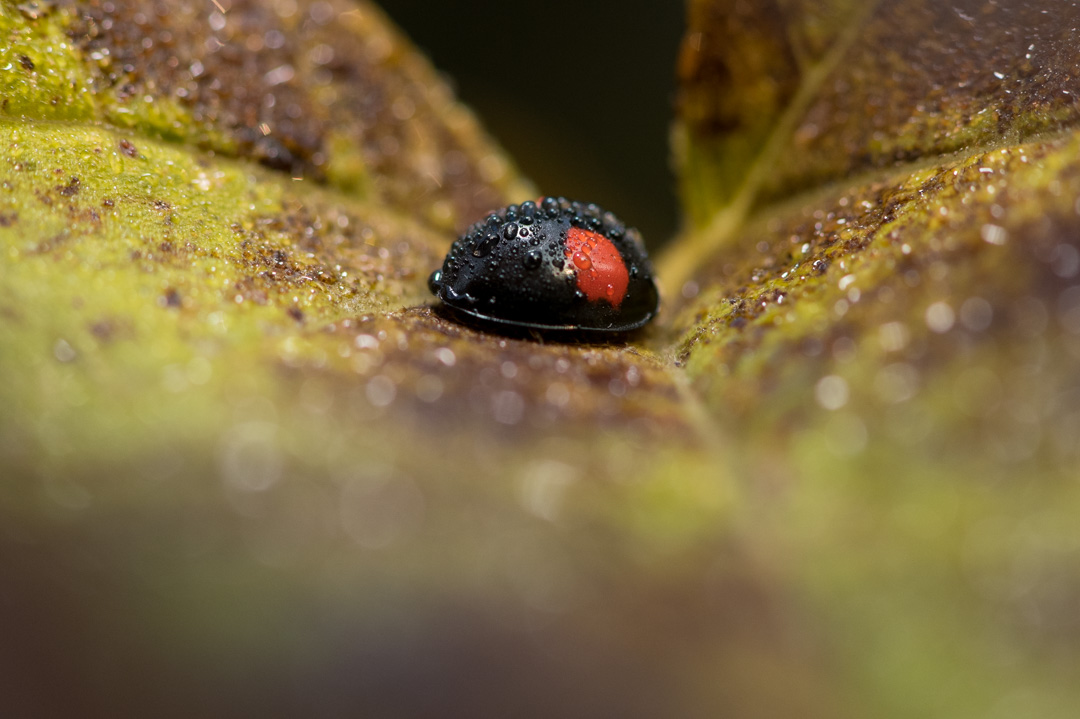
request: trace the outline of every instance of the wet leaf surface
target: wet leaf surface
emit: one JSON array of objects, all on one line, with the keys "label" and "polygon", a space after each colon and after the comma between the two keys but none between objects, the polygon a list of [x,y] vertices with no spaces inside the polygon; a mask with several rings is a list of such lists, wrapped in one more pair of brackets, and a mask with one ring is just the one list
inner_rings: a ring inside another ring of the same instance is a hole
[{"label": "wet leaf surface", "polygon": [[367,3],[5,3],[0,6],[0,377],[0,541],[3,695],[15,715],[179,715],[460,716],[1072,716],[1077,705],[1077,466],[1080,453],[1080,142],[1074,128],[1079,11],[1067,2],[1053,18],[1028,3],[749,4],[695,1],[682,59],[679,140],[688,226],[661,267],[666,301],[659,325],[623,344],[566,344],[491,335],[458,325],[434,311],[424,282],[460,228],[493,207],[533,193],[408,44]]}]

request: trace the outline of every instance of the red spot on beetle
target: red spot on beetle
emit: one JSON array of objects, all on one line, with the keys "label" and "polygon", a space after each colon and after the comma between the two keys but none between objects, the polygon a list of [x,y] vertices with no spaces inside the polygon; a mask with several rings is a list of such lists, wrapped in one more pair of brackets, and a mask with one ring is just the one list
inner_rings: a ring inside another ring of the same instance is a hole
[{"label": "red spot on beetle", "polygon": [[598,233],[572,226],[568,232],[565,247],[565,258],[575,270],[577,288],[584,293],[591,303],[603,299],[609,302],[617,310],[625,297],[629,281],[629,274],[625,263],[619,251],[608,238]]}]

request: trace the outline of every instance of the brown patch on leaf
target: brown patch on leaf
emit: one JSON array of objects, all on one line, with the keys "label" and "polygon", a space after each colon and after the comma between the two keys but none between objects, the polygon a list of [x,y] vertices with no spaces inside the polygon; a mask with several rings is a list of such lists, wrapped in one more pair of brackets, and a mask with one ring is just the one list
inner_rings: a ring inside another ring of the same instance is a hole
[{"label": "brown patch on leaf", "polygon": [[121,139],[118,144],[121,153],[129,158],[136,159],[140,157],[137,147],[129,140],[125,139]]},{"label": "brown patch on leaf", "polygon": [[427,307],[419,307],[387,315],[367,315],[338,322],[324,330],[339,343],[333,352],[342,359],[351,373],[348,381],[365,406],[376,411],[389,406],[422,422],[449,428],[458,424],[489,426],[491,430],[514,435],[536,431],[564,431],[576,427],[629,429],[649,435],[694,437],[671,375],[660,361],[631,347],[549,344],[482,333],[438,316]]},{"label": "brown patch on leaf", "polygon": [[59,186],[55,188],[60,195],[68,198],[75,196],[80,190],[81,186],[81,182],[80,178],[76,176],[72,176],[67,184]]},{"label": "brown patch on leaf", "polygon": [[168,288],[159,299],[158,302],[160,306],[170,308],[178,308],[182,306],[183,302],[182,296],[176,288]]},{"label": "brown patch on leaf", "polygon": [[508,165],[489,148],[469,114],[456,104],[431,70],[370,3],[302,1],[287,8],[250,0],[231,1],[226,14],[205,3],[177,3],[158,7],[134,0],[75,2],[60,2],[71,13],[68,35],[81,53],[104,59],[90,63],[96,92],[110,96],[121,107],[152,97],[177,103],[191,113],[191,122],[179,130],[199,145],[219,152],[252,158],[273,169],[325,182],[336,161],[334,137],[345,138],[350,151],[358,147],[363,167],[346,185],[370,183],[381,201],[408,210],[444,202],[454,224],[463,226],[510,199],[506,192],[514,179]]},{"label": "brown patch on leaf", "polygon": [[[875,387],[885,406],[915,393],[921,377],[931,377],[961,356],[1001,357],[1048,333],[1073,346],[1080,331],[1080,220],[1073,199],[1080,194],[1080,168],[1068,164],[1051,176],[1044,169],[1073,152],[1080,139],[1073,137],[973,155],[930,169],[818,197],[804,205],[781,209],[749,226],[736,246],[709,264],[694,281],[703,289],[679,311],[676,324],[683,337],[675,355],[678,363],[688,366],[700,389],[728,416],[758,411],[767,397],[804,395],[821,378],[856,360],[885,368]],[[802,405],[792,411],[798,416],[813,406]]]},{"label": "brown patch on leaf", "polygon": [[92,321],[88,326],[89,333],[101,343],[106,344],[122,339],[132,339],[135,335],[133,324],[129,318],[118,316],[106,316]]},{"label": "brown patch on leaf", "polygon": [[[867,16],[859,3],[838,0],[809,9],[804,2],[787,6],[719,0],[691,2],[690,27],[680,65],[680,123],[687,143],[683,164],[691,171],[685,191],[690,211],[703,222],[736,192],[785,112],[797,114],[757,199],[759,203],[856,173],[975,146],[997,144],[1005,137],[1017,143],[1034,134],[1075,125],[1080,118],[1080,52],[1073,38],[1080,23],[1080,11],[1070,5],[1048,13],[1042,4],[1016,1],[989,3],[974,0],[938,4],[929,0],[900,3],[876,3]],[[800,99],[799,91],[812,85],[813,93]]]},{"label": "brown patch on leaf", "polygon": [[770,188],[770,194],[787,194],[800,187],[857,172],[970,147],[998,143],[1002,137],[1020,141],[1034,133],[1075,125],[1080,116],[1080,74],[1076,70],[1080,53],[1074,40],[1080,14],[1074,7],[1051,13],[1038,3],[1016,2],[985,3],[978,0],[948,3],[919,2],[881,4],[807,110],[787,155],[799,161],[785,166]]}]

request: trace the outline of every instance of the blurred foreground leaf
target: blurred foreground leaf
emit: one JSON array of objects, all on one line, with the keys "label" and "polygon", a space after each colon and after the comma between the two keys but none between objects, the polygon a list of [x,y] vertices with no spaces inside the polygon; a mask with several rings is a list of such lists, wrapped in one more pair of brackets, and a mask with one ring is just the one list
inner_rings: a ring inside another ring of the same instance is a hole
[{"label": "blurred foreground leaf", "polygon": [[691,2],[677,134],[688,223],[662,268],[668,294],[661,325],[629,346],[561,345],[497,338],[446,321],[431,310],[424,282],[459,228],[495,206],[535,195],[416,54],[367,3],[0,3],[0,253],[0,463],[0,601],[4,633],[0,694],[14,715],[343,716],[1074,716],[1078,657],[1080,393],[1080,136],[1074,131],[1080,79],[1076,8],[1049,15],[1026,3],[750,4]]}]

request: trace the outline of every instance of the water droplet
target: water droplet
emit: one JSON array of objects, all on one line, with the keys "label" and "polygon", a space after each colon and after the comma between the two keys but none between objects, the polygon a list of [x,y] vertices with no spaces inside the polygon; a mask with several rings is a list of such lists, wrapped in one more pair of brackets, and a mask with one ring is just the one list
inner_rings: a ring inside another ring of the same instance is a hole
[{"label": "water droplet", "polygon": [[516,238],[518,234],[518,226],[515,222],[511,222],[505,226],[503,231],[503,235],[506,240],[512,240]]},{"label": "water droplet", "polygon": [[975,296],[967,299],[961,306],[959,314],[961,322],[966,329],[975,332],[981,332],[988,329],[993,319],[993,309],[989,302],[982,298]]},{"label": "water droplet", "polygon": [[453,367],[456,362],[456,356],[452,349],[444,347],[435,350],[434,355],[437,360],[447,367]]},{"label": "water droplet", "polygon": [[77,353],[71,345],[65,339],[59,339],[54,345],[53,352],[54,356],[58,361],[66,363],[76,359]]},{"label": "water droplet", "polygon": [[535,249],[528,252],[524,255],[523,262],[524,266],[528,269],[533,270],[537,269],[542,264],[542,253],[538,250]]},{"label": "water droplet", "polygon": [[422,402],[431,403],[437,401],[442,395],[444,391],[444,386],[442,380],[438,377],[434,375],[424,375],[417,381],[415,391],[417,396]]},{"label": "water droplet", "polygon": [[428,283],[428,287],[432,294],[438,294],[442,279],[442,270],[436,270],[429,276]]},{"label": "water droplet", "polygon": [[376,407],[386,407],[393,403],[396,396],[397,385],[388,377],[384,375],[379,375],[370,379],[365,388],[366,397],[372,405]]},{"label": "water droplet", "polygon": [[277,425],[271,422],[255,421],[235,425],[223,436],[219,457],[219,469],[223,483],[229,492],[240,494],[261,492],[267,490],[280,480],[283,474],[284,465]]},{"label": "water droplet", "polygon": [[992,224],[986,224],[981,227],[980,233],[983,240],[992,245],[1003,245],[1007,241],[1008,233],[1004,227]]},{"label": "water droplet", "polygon": [[545,400],[549,403],[560,408],[565,406],[571,401],[571,394],[569,388],[564,384],[559,382],[555,382],[547,387],[545,394]]},{"label": "water droplet", "polygon": [[377,337],[369,334],[360,334],[355,338],[354,343],[358,349],[369,350],[378,349],[380,343]]},{"label": "water droplet", "polygon": [[948,332],[953,326],[955,319],[955,312],[946,301],[940,301],[934,303],[927,308],[925,315],[925,320],[928,328],[934,332],[940,334]]},{"label": "water droplet", "polygon": [[563,505],[563,499],[567,489],[579,479],[580,470],[570,465],[553,460],[542,460],[532,464],[522,473],[521,490],[521,502],[526,509],[538,517],[551,521],[557,520]]},{"label": "water droplet", "polygon": [[588,269],[592,267],[592,263],[589,257],[584,253],[580,251],[574,253],[573,258],[573,262],[576,267],[583,270]]},{"label": "water droplet", "polygon": [[502,424],[511,425],[517,424],[524,418],[525,404],[523,397],[515,391],[504,391],[496,394],[492,401],[492,413],[496,421]]},{"label": "water droplet", "polygon": [[476,297],[466,292],[458,292],[456,289],[449,285],[444,285],[443,288],[446,294],[446,299],[453,303],[461,303],[469,305],[474,305],[477,301]]},{"label": "water droplet", "polygon": [[1052,271],[1058,276],[1065,279],[1075,277],[1080,271],[1080,251],[1075,247],[1069,244],[1061,243],[1054,249],[1051,260],[1052,264]]},{"label": "water droplet", "polygon": [[883,324],[878,328],[878,338],[883,350],[887,352],[897,352],[903,350],[907,345],[910,339],[910,334],[907,328],[902,322],[895,321]]},{"label": "water droplet", "polygon": [[900,362],[888,365],[879,370],[874,380],[874,387],[881,399],[890,403],[897,404],[905,401],[914,396],[918,389],[919,375],[918,371],[910,364]]},{"label": "water droplet", "polygon": [[820,379],[815,388],[815,395],[818,402],[822,407],[828,410],[837,410],[847,404],[849,397],[849,388],[847,382],[841,377],[837,375],[830,375]]},{"label": "water droplet", "polygon": [[498,243],[500,240],[500,235],[493,233],[486,236],[482,241],[478,242],[474,248],[472,253],[474,257],[483,257],[490,253]]}]

